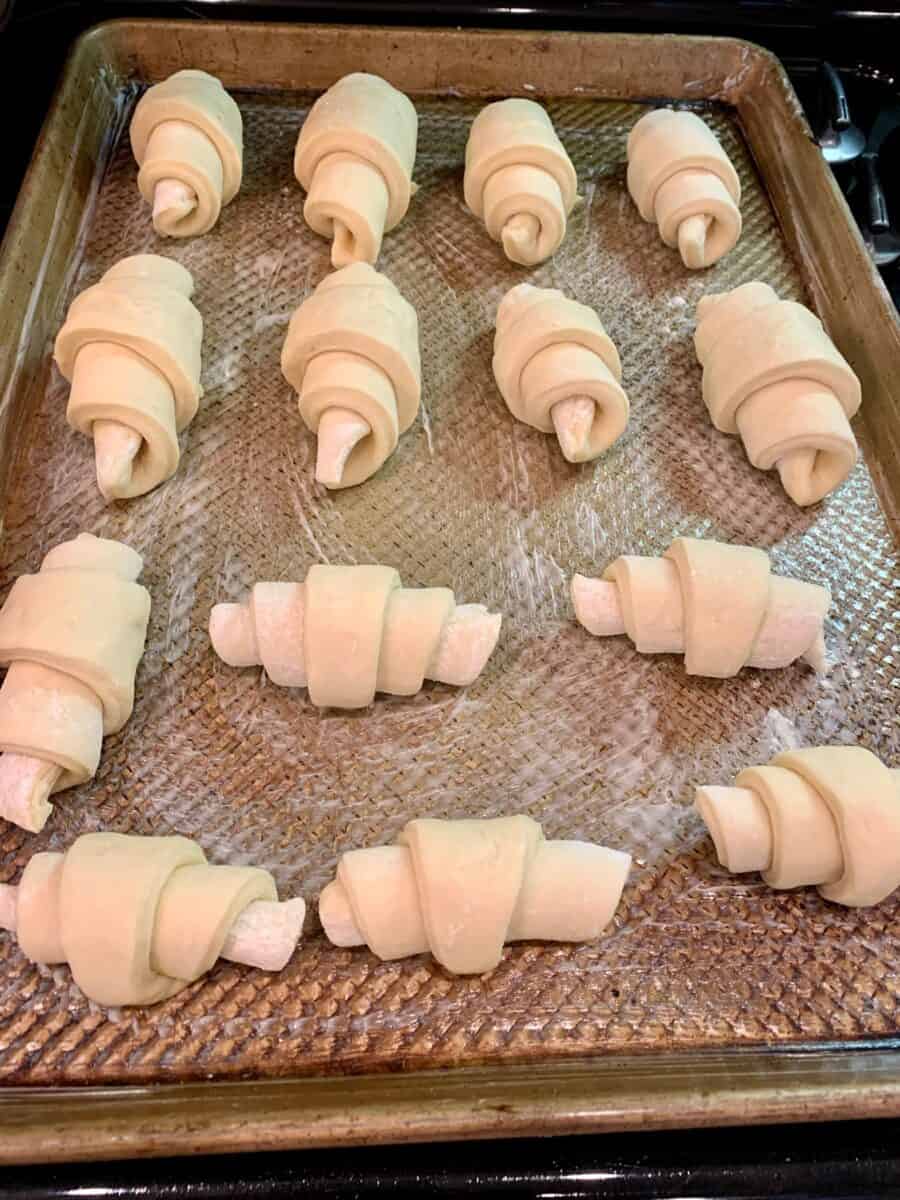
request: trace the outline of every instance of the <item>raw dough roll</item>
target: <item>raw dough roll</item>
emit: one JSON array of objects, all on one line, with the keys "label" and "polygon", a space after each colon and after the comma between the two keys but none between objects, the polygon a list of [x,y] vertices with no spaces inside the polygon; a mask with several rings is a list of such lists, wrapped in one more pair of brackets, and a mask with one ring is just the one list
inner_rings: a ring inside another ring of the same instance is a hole
[{"label": "raw dough roll", "polygon": [[65,853],[39,853],[28,862],[18,888],[0,887],[0,927],[15,930],[21,950],[32,961],[47,964],[68,963],[75,981],[87,997],[102,1005],[147,1005],[168,998],[206,973],[220,956],[274,970],[282,969],[300,937],[305,910],[302,899],[279,904],[273,879],[267,871],[251,867],[209,866],[201,848],[184,837],[137,837],[105,832],[81,835]]},{"label": "raw dough roll", "polygon": [[798,303],[780,300],[772,288],[763,282],[751,282],[726,293],[705,295],[698,303],[695,346],[703,371],[703,396],[716,429],[741,436],[750,463],[763,470],[777,468],[784,488],[798,505],[810,505],[820,500],[844,480],[857,462],[857,446],[849,421],[861,406],[861,383],[813,313]]},{"label": "raw dough roll", "polygon": [[733,248],[743,228],[739,207],[741,191],[738,175],[718,140],[702,119],[692,112],[658,109],[644,115],[630,131],[627,146],[627,187],[643,219],[657,224],[665,245],[678,248],[686,268],[709,267]]},{"label": "raw dough roll", "polygon": [[155,231],[162,236],[187,237],[204,234],[216,224],[222,207],[234,198],[241,184],[243,147],[241,114],[234,100],[216,78],[200,70],[181,70],[148,90],[136,106],[130,126],[131,147],[139,167],[138,186],[144,200],[152,206]]},{"label": "raw dough roll", "polygon": [[0,664],[10,666],[0,692],[0,815],[33,831],[42,828],[51,810],[47,795],[84,782],[94,775],[99,761],[103,736],[120,730],[133,709],[135,671],[143,653],[151,599],[146,589],[135,582],[142,568],[142,557],[125,545],[84,533],[48,552],[38,573],[17,578],[0,612]]},{"label": "raw dough roll", "polygon": [[515,940],[586,941],[597,939],[615,914],[630,867],[630,855],[580,841],[544,841],[541,826],[526,815],[482,820],[414,820],[409,822],[394,845],[347,852],[340,860],[335,880],[325,887],[319,902],[319,916],[329,940],[340,946],[367,945],[381,960],[392,960],[428,951],[452,974],[480,974],[493,970],[500,961],[504,944]]},{"label": "raw dough roll", "polygon": [[735,787],[698,787],[695,805],[711,833],[721,865],[733,872],[760,871],[769,886],[782,889],[816,884],[823,898],[852,907],[878,904],[900,884],[900,771],[887,769],[871,752],[859,746],[828,746],[780,753],[766,766],[745,769],[738,775]]},{"label": "raw dough roll", "polygon": [[577,180],[575,170],[544,108],[533,100],[514,98],[488,104],[473,121],[466,147],[464,185],[465,203],[484,224],[490,236],[501,243],[508,259],[519,264],[532,266],[549,258],[559,247],[565,236],[567,219],[577,200]]},{"label": "raw dough roll", "polygon": [[306,222],[317,233],[332,240],[332,264],[337,268],[356,262],[376,263],[384,233],[398,225],[407,211],[415,185],[410,181],[415,159],[418,121],[416,111],[409,99],[381,77],[356,72],[339,80],[314,103],[301,129],[295,150],[294,173],[307,195],[303,211]]},{"label": "raw dough roll", "polygon": [[508,292],[498,307],[493,362],[494,377],[509,409],[517,419],[543,432],[555,432],[565,459],[574,463],[593,460],[617,440],[627,425],[629,410],[627,397],[620,385],[622,372],[618,352],[594,311],[557,291],[520,283]]},{"label": "raw dough roll", "polygon": [[771,575],[768,555],[759,549],[688,538],[676,538],[663,558],[622,556],[606,568],[600,581],[576,574],[572,581],[572,594],[577,620],[596,637],[627,633],[640,653],[684,653],[686,673],[719,678],[734,676],[745,666],[767,669],[783,668],[801,657],[817,671],[826,670],[823,624],[830,604],[830,592],[823,586]]},{"label": "raw dough roll", "polygon": [[421,375],[417,314],[390,280],[365,263],[356,263],[327,276],[293,314],[282,351],[281,365],[284,376],[299,394],[299,409],[306,426],[318,436],[316,479],[330,488],[351,487],[371,477],[395,450],[400,435],[414,423],[420,403]]},{"label": "raw dough roll", "polygon": [[307,686],[314,705],[356,709],[371,705],[377,692],[414,696],[428,679],[466,687],[481,673],[498,640],[502,616],[488,613],[482,605],[456,605],[452,591],[446,588],[402,588],[398,573],[390,567],[313,565],[303,583],[257,583],[247,604],[216,604],[210,616],[210,637],[216,653],[232,667],[262,665],[274,683],[284,686]]},{"label": "raw dough roll", "polygon": [[94,439],[98,484],[106,499],[124,499],[144,494],[175,474],[180,455],[177,435],[194,419],[202,392],[200,380],[203,321],[190,299],[194,285],[190,273],[176,262],[153,254],[123,258],[105,273],[100,282],[82,292],[71,304],[66,319],[56,339],[54,355],[62,375],[72,383],[66,416],[70,426]]}]

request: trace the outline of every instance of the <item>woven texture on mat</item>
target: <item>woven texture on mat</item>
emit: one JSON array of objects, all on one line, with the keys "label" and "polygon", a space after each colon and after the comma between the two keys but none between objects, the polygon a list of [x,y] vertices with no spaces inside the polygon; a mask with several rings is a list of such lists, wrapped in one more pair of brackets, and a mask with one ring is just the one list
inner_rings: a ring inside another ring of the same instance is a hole
[{"label": "woven texture on mat", "polygon": [[[162,251],[192,270],[205,323],[203,407],[187,433],[178,476],[148,497],[107,508],[95,487],[91,444],[65,425],[66,385],[54,370],[33,408],[14,473],[0,571],[7,582],[80,529],[126,540],[143,553],[154,607],[132,720],[106,744],[96,780],[62,796],[43,836],[3,829],[0,878],[14,882],[31,854],[97,829],[196,837],[213,861],[257,864],[273,871],[282,895],[316,896],[345,849],[389,841],[412,816],[490,816],[523,811],[541,821],[548,836],[584,838],[632,850],[637,861],[613,929],[597,945],[514,945],[488,978],[455,980],[426,957],[383,965],[366,951],[331,948],[310,916],[304,943],[279,977],[219,963],[206,979],[152,1010],[102,1011],[83,999],[65,969],[36,969],[0,936],[0,1076],[11,1082],[124,1081],[378,1069],[640,1049],[891,1035],[900,1028],[900,901],[859,912],[826,905],[812,889],[774,894],[755,876],[732,878],[719,868],[691,804],[694,783],[730,783],[738,769],[790,745],[857,740],[898,765],[898,556],[864,464],[825,504],[803,512],[707,420],[692,346],[693,314],[700,295],[760,277],[788,297],[802,298],[801,286],[738,131],[721,113],[710,118],[741,173],[745,230],[737,249],[711,271],[689,274],[636,212],[624,187],[624,145],[638,106],[563,100],[548,107],[577,168],[584,200],[555,259],[531,272],[509,264],[462,204],[463,144],[477,105],[455,99],[422,101],[416,197],[404,223],[385,239],[380,265],[419,311],[424,368],[424,410],[381,473],[360,487],[331,494],[313,483],[314,445],[278,365],[289,314],[329,269],[329,245],[306,229],[290,161],[306,105],[295,97],[245,98],[246,182],[212,234],[187,242],[157,240],[135,186],[135,167],[124,139],[103,181],[75,286],[82,289],[125,253]],[[506,614],[500,645],[478,683],[464,691],[429,684],[415,699],[381,699],[370,712],[319,714],[303,692],[274,688],[258,670],[234,671],[215,659],[205,630],[213,603],[241,598],[255,580],[300,579],[315,561],[391,563],[407,584],[452,585],[459,600],[484,602]],[[834,598],[827,642],[839,664],[826,681],[800,667],[719,681],[689,679],[675,656],[639,657],[625,638],[594,639],[573,623],[567,584],[573,571],[596,574],[619,553],[659,553],[680,533],[767,547],[778,572],[830,583]],[[625,436],[595,464],[567,465],[553,440],[514,421],[496,391],[490,369],[494,312],[503,292],[522,279],[559,287],[597,309],[620,350],[633,414]]]}]

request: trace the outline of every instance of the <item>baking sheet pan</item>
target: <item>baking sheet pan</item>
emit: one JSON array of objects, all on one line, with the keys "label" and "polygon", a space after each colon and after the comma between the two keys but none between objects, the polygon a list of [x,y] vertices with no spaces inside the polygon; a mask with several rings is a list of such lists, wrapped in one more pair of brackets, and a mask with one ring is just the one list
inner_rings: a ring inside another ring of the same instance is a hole
[{"label": "baking sheet pan", "polygon": [[[152,1010],[102,1011],[82,998],[65,971],[34,968],[3,938],[0,962],[0,1118],[10,1126],[0,1158],[63,1157],[397,1138],[900,1111],[893,1040],[900,1024],[898,900],[864,912],[826,906],[813,891],[773,894],[756,877],[733,879],[719,868],[690,804],[693,783],[730,781],[737,770],[788,745],[853,740],[898,763],[898,426],[889,377],[899,361],[897,323],[777,63],[754,46],[718,40],[120,22],[94,30],[76,48],[31,170],[0,263],[5,345],[0,430],[4,492],[3,580],[36,568],[47,548],[82,529],[124,539],[145,554],[154,608],[133,719],[106,747],[96,780],[62,796],[45,834],[0,833],[0,879],[15,880],[30,855],[96,829],[195,836],[213,859],[269,867],[284,894],[315,895],[344,849],[389,840],[410,817],[530,813],[550,835],[588,838],[632,850],[637,861],[613,930],[595,946],[515,945],[489,978],[456,980],[426,958],[391,964],[329,946],[310,918],[306,941],[278,977],[220,963],[207,979]],[[425,394],[422,414],[382,473],[361,487],[330,495],[312,482],[314,446],[277,364],[289,314],[329,268],[327,245],[305,228],[290,157],[314,90],[363,67],[414,93],[420,119],[416,198],[407,220],[385,240],[380,264],[420,313]],[[444,584],[507,615],[500,646],[480,680],[464,692],[431,684],[413,700],[382,699],[368,714],[317,714],[305,697],[217,662],[205,634],[211,604],[241,597],[255,579],[297,578],[321,561],[392,563],[410,584]],[[49,346],[70,297],[125,253],[163,251],[192,269],[205,322],[203,407],[186,436],[179,475],[147,498],[108,508],[96,491],[89,443],[65,426],[66,385],[49,364]],[[676,658],[640,658],[625,639],[594,640],[573,624],[566,586],[573,570],[595,573],[619,553],[658,553],[685,532],[766,547],[778,571],[829,583],[835,596],[827,643],[837,666],[825,682],[798,668],[719,681],[688,679]],[[813,302],[864,381],[863,461],[839,492],[813,510],[800,510],[707,421],[690,337],[698,297],[759,277],[785,296]],[[520,279],[560,288],[597,308],[619,348],[633,413],[626,435],[596,464],[567,465],[550,439],[512,421],[490,375],[493,318],[500,296]],[[138,194],[125,128],[138,88],[186,65],[204,66],[237,90],[245,122],[245,185],[212,234],[187,243],[157,240]],[[517,93],[543,99],[575,163],[584,200],[555,259],[530,272],[509,264],[462,205],[461,172],[467,128],[484,97]],[[652,97],[699,104],[741,173],[745,230],[737,249],[708,273],[689,273],[637,215],[624,189],[624,138]],[[168,1132],[150,1133],[146,1104]]]}]

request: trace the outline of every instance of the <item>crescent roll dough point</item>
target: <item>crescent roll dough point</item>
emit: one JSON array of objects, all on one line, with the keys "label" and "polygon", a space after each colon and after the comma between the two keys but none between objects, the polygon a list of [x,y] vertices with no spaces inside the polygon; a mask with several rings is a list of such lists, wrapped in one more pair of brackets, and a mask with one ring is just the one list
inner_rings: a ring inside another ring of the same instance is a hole
[{"label": "crescent roll dough point", "polygon": [[849,422],[861,406],[861,383],[813,313],[795,302],[780,300],[772,288],[762,282],[751,282],[726,293],[706,295],[698,302],[695,346],[703,371],[703,396],[714,425],[722,432],[740,435],[751,464],[763,470],[777,469],[786,492],[802,506],[818,502],[847,477],[858,459],[857,445]]},{"label": "crescent roll dough point", "polygon": [[777,889],[816,885],[824,898],[853,907],[879,903],[900,884],[900,771],[886,769],[871,752],[853,745],[782,752],[767,766],[749,768],[738,775],[736,787],[704,787],[697,790],[696,805],[713,838],[719,860],[730,872],[760,870],[766,882]]},{"label": "crescent roll dough point", "polygon": [[712,223],[712,218],[706,215],[700,214],[684,219],[678,226],[678,248],[685,266],[691,269],[699,269],[710,265],[707,261],[707,237],[709,228]]},{"label": "crescent roll dough point", "polygon": [[162,179],[154,186],[152,217],[158,232],[168,234],[186,217],[196,209],[198,201],[194,189],[180,181],[171,179]]},{"label": "crescent roll dough point", "polygon": [[626,625],[621,603],[619,586],[614,582],[589,578],[575,573],[571,583],[571,593],[577,621],[595,636],[615,636],[626,632]]},{"label": "crescent roll dough point", "polygon": [[144,494],[173,475],[180,459],[178,435],[195,416],[202,392],[199,380],[203,321],[190,299],[193,289],[193,278],[181,265],[157,255],[140,255],[120,260],[94,285],[75,298],[56,339],[54,355],[63,376],[71,382],[66,420],[74,429],[94,438],[98,485],[106,499],[127,499]]},{"label": "crescent roll dough point", "polygon": [[557,291],[520,283],[506,294],[498,307],[493,360],[494,377],[510,412],[519,420],[545,433],[555,433],[566,460],[579,463],[596,458],[617,440],[627,426],[630,405],[620,384],[622,372],[618,353],[595,312]]},{"label": "crescent roll dough point", "polygon": [[241,114],[235,102],[215,77],[198,70],[181,70],[148,90],[141,98],[131,119],[130,134],[132,149],[139,167],[138,184],[143,199],[152,206],[154,228],[160,236],[187,237],[204,234],[216,224],[222,207],[234,198],[241,184],[243,148]]},{"label": "crescent roll dough point", "polygon": [[294,173],[307,195],[303,210],[305,220],[316,233],[333,240],[331,261],[336,268],[359,262],[374,264],[379,256],[383,234],[397,226],[406,214],[415,187],[411,179],[415,159],[418,123],[417,115],[410,100],[381,77],[356,72],[341,79],[315,101],[301,129],[295,150]]},{"label": "crescent roll dough point", "polygon": [[30,832],[39,832],[44,826],[54,806],[48,800],[63,773],[63,768],[54,763],[6,751],[0,757],[0,817]]},{"label": "crescent roll dough point", "polygon": [[371,435],[372,430],[369,422],[353,411],[336,407],[325,409],[319,420],[317,431],[317,455],[315,477],[317,481],[330,488],[342,487],[342,480],[348,459],[360,441]]},{"label": "crescent roll dough point", "polygon": [[774,670],[803,658],[819,672],[826,667],[823,626],[830,603],[830,593],[822,586],[770,575],[769,558],[760,550],[689,538],[677,538],[662,559],[623,555],[606,568],[601,582],[574,575],[571,589],[576,618],[590,633],[608,637],[625,631],[640,653],[684,653],[687,673],[719,678],[733,677],[745,666]]},{"label": "crescent roll dough point", "polygon": [[61,543],[47,554],[38,574],[19,576],[0,611],[0,663],[9,666],[0,694],[0,816],[36,833],[42,828],[52,810],[48,795],[87,781],[97,772],[104,735],[120,730],[130,716],[134,698],[134,675],[143,652],[150,607],[149,593],[135,581],[143,563],[139,555],[121,543],[82,534],[72,541]]},{"label": "crescent roll dough point", "polygon": [[678,250],[686,267],[693,269],[708,268],[731,250],[741,235],[742,223],[739,207],[741,191],[737,173],[711,129],[694,113],[660,108],[644,115],[630,131],[627,147],[627,187],[644,220],[657,224],[663,243]]},{"label": "crescent roll dough point", "polygon": [[293,314],[282,351],[282,373],[299,395],[300,414],[308,428],[320,437],[316,477],[328,487],[348,487],[361,483],[376,472],[397,447],[399,436],[413,424],[420,404],[421,376],[417,315],[392,283],[366,263],[355,263],[327,276]]},{"label": "crescent roll dough point", "polygon": [[307,906],[302,898],[286,901],[255,900],[240,913],[226,934],[219,956],[234,962],[268,971],[279,972],[286,966],[301,938]]},{"label": "crescent roll dough point", "polygon": [[66,853],[35,854],[26,867],[18,887],[0,886],[0,927],[16,932],[21,950],[29,960],[49,964],[68,963],[77,984],[88,997],[103,1005],[145,1005],[170,997],[205,974],[219,957],[270,971],[281,970],[291,956],[302,933],[306,905],[300,899],[279,903],[273,877],[258,868],[209,865],[200,847],[182,837],[146,838],[96,832],[79,837]]},{"label": "crescent roll dough point", "polygon": [[585,941],[596,939],[613,918],[632,862],[627,854],[577,841],[545,841],[540,826],[526,816],[481,820],[414,820],[407,824],[395,845],[348,852],[339,861],[336,877],[323,891],[319,901],[319,916],[328,939],[343,948],[366,944],[377,956],[387,961],[429,951],[449,971],[459,974],[483,974],[498,966],[505,942],[520,940]]},{"label": "crescent roll dough point", "polygon": [[[273,682],[283,686],[308,686],[313,704],[343,708],[366,707],[378,692],[399,695],[416,695],[426,679],[467,687],[478,677],[497,644],[502,618],[478,604],[456,605],[451,590],[444,588],[402,588],[397,573],[388,567],[339,567],[313,566],[304,583],[257,583],[247,604],[216,604],[210,616],[210,637],[216,654],[231,666],[262,665]],[[355,654],[348,656],[346,646],[353,645]]]},{"label": "crescent roll dough point", "polygon": [[512,98],[487,105],[474,119],[467,142],[464,183],[466,205],[483,222],[490,237],[501,243],[508,259],[522,265],[536,265],[553,255],[565,237],[567,219],[577,200],[577,181],[575,170],[544,108],[533,100]]}]

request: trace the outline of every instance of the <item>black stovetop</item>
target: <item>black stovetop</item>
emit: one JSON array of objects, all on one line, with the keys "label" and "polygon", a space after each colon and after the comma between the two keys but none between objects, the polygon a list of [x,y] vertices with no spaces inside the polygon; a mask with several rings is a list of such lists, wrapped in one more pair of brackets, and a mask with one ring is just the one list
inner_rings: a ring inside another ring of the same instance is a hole
[{"label": "black stovetop", "polygon": [[[841,1197],[848,1200],[900,1197],[900,1121],[873,1121],[854,1124],[620,1135],[239,1156],[79,1166],[8,1169],[0,1174],[0,1199],[113,1197],[185,1200],[309,1196],[365,1199],[391,1191],[394,1196],[613,1197]],[[99,21],[122,16],[310,20],[705,33],[745,37],[769,47],[783,60],[817,129],[825,122],[820,62],[827,59],[840,70],[853,122],[868,133],[882,108],[900,99],[900,0],[887,4],[871,0],[863,6],[759,0],[647,0],[536,0],[514,5],[491,0],[416,0],[337,0],[333,7],[316,0],[193,0],[0,0],[0,111],[5,115],[0,173],[0,230],[5,227],[65,53],[79,33]],[[900,129],[886,140],[879,163],[888,207],[900,226]],[[867,173],[859,161],[836,170],[862,220],[867,220],[869,197]],[[900,303],[900,261],[884,269],[885,278]]]}]

